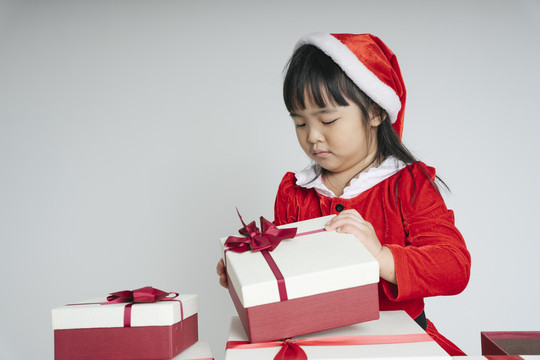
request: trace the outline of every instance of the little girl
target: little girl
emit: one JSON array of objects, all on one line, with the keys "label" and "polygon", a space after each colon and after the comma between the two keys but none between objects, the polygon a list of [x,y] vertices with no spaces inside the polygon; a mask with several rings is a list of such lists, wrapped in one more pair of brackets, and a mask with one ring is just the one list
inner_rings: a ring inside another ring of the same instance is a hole
[{"label": "little girl", "polygon": [[[298,140],[303,150],[315,163],[301,172],[285,174],[279,187],[275,203],[275,224],[280,225],[333,214],[337,215],[326,225],[326,229],[351,234],[358,238],[379,262],[380,270],[379,294],[380,310],[404,310],[451,355],[465,355],[461,350],[439,333],[424,313],[424,297],[459,294],[467,285],[470,273],[470,256],[460,232],[455,228],[453,212],[447,209],[436,184],[439,180],[434,169],[416,160],[401,142],[406,92],[396,57],[382,41],[373,35],[315,33],[302,38],[298,43],[290,60],[284,82],[284,101],[294,123]],[[221,285],[227,286],[224,266],[221,259],[217,268]]]}]

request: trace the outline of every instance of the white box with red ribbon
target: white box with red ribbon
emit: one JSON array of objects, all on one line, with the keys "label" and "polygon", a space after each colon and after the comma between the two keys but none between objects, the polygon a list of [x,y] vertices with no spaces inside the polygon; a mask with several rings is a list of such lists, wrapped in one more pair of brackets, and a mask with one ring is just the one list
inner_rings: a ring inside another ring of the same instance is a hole
[{"label": "white box with red ribbon", "polygon": [[250,343],[239,318],[234,316],[231,321],[225,356],[225,360],[268,360],[288,358],[302,360],[387,359],[394,359],[415,358],[425,360],[450,360],[451,358],[420,326],[403,311],[381,311],[380,319],[300,336],[283,341],[276,341],[256,343]]},{"label": "white box with red ribbon", "polygon": [[[257,228],[253,222],[241,228],[242,237],[230,237],[220,239],[224,254],[231,296],[249,339],[254,342],[275,340],[376,319],[379,315],[378,294],[379,269],[378,263],[365,247],[352,235],[325,231],[324,227],[333,215],[276,227],[261,218],[261,229]],[[279,233],[288,228],[285,234]]]},{"label": "white box with red ribbon", "polygon": [[209,342],[199,341],[193,345],[185,350],[175,357],[174,356],[173,360],[214,360],[214,359]]},{"label": "white box with red ribbon", "polygon": [[199,308],[198,295],[187,295],[175,293],[168,293],[150,287],[146,287],[132,291],[128,290],[114,293],[107,297],[101,297],[66,305],[52,310],[52,326],[54,331],[55,353],[55,360],[86,359],[90,360],[101,359],[171,359],[198,341],[198,316]]}]

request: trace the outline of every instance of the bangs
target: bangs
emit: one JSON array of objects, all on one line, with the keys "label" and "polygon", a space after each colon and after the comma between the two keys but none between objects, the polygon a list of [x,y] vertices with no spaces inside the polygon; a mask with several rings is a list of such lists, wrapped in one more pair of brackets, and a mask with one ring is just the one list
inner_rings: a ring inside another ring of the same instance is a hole
[{"label": "bangs", "polygon": [[284,101],[288,111],[304,110],[307,105],[323,108],[332,105],[346,106],[349,104],[344,95],[351,99],[355,98],[354,93],[359,90],[348,78],[337,64],[328,56],[313,45],[305,45],[298,48],[289,62],[286,75],[284,80],[283,91]]}]

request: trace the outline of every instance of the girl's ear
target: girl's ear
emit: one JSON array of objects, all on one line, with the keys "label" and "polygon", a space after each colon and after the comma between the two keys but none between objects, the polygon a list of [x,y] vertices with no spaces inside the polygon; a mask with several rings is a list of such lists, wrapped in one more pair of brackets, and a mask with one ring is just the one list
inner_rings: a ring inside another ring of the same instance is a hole
[{"label": "girl's ear", "polygon": [[380,115],[376,115],[371,117],[369,122],[371,127],[378,127],[382,122],[381,116]]},{"label": "girl's ear", "polygon": [[378,127],[382,122],[385,117],[385,112],[379,105],[374,103],[372,108],[371,109],[370,114],[370,118],[369,122],[370,126],[374,127]]}]

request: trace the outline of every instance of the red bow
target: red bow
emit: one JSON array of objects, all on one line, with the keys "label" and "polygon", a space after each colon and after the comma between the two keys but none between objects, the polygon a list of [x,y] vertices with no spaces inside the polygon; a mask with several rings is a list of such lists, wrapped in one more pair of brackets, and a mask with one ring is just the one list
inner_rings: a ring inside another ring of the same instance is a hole
[{"label": "red bow", "polygon": [[[128,290],[120,291],[112,293],[107,297],[108,303],[151,303],[159,301],[164,301],[171,300],[180,295],[174,292],[167,293],[167,292],[147,286],[139,289],[133,290]],[[168,297],[173,294],[175,296]]]},{"label": "red bow", "polygon": [[274,358],[274,360],[308,360],[307,356],[303,349],[294,341],[288,339],[283,342],[281,349]]},{"label": "red bow", "polygon": [[241,216],[238,210],[237,211],[238,215],[243,226],[238,232],[245,237],[229,236],[224,245],[234,252],[242,253],[250,250],[254,252],[265,250],[271,251],[275,249],[282,240],[295,237],[297,230],[296,228],[283,229],[279,229],[271,222],[265,219],[261,215],[260,219],[261,223],[261,230],[256,226],[254,221],[246,225]]}]

